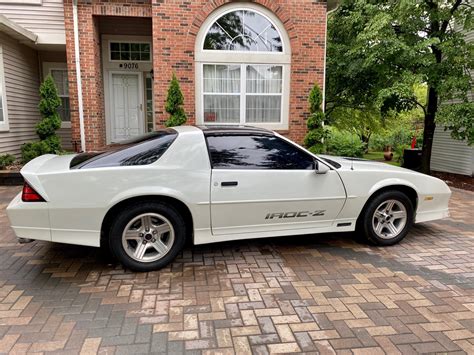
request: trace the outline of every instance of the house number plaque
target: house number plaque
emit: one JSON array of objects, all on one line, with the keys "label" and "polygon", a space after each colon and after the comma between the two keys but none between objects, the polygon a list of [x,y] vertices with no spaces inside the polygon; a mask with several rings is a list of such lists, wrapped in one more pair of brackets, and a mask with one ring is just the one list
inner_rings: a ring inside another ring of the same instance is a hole
[{"label": "house number plaque", "polygon": [[137,69],[139,68],[138,63],[134,62],[127,62],[126,63],[122,63],[118,66],[121,68],[128,69]]}]

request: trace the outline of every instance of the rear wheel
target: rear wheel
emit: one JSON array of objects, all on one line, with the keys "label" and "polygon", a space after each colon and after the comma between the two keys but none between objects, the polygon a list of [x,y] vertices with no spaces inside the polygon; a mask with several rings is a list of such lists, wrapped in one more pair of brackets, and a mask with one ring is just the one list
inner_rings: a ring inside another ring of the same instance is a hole
[{"label": "rear wheel", "polygon": [[386,246],[395,244],[402,240],[407,234],[413,223],[413,219],[414,211],[412,203],[408,197],[403,193],[399,191],[385,191],[371,200],[366,207],[362,217],[361,226],[362,231],[368,241],[376,245]]},{"label": "rear wheel", "polygon": [[165,266],[174,259],[184,246],[186,233],[186,228],[184,219],[174,207],[165,203],[153,202],[146,202],[129,206],[128,205],[127,209],[118,214],[110,231],[109,240],[109,244],[111,249],[114,254],[124,266],[136,271],[151,271],[159,269]]}]

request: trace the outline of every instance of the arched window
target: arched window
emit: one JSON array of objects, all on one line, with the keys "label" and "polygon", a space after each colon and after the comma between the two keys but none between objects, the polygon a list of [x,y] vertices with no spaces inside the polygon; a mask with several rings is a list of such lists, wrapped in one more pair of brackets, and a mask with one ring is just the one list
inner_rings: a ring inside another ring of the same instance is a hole
[{"label": "arched window", "polygon": [[290,50],[289,39],[282,24],[276,16],[268,10],[256,4],[233,3],[219,8],[205,21],[197,37],[196,46],[196,98],[197,120],[198,124],[247,124],[267,127],[271,129],[288,129]]},{"label": "arched window", "polygon": [[248,10],[236,10],[224,14],[215,21],[205,36],[204,45],[204,49],[211,50],[224,50],[245,51],[268,52],[282,52],[282,44],[280,34],[270,20],[256,12]]}]

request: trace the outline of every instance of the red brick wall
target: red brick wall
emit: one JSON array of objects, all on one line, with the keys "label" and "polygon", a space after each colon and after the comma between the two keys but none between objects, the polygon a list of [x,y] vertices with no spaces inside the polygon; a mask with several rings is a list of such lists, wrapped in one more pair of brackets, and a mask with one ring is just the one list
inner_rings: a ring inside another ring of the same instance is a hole
[{"label": "red brick wall", "polygon": [[[87,150],[96,149],[105,144],[105,123],[103,97],[103,86],[101,73],[99,39],[97,23],[93,20],[95,15],[110,16],[152,17],[153,31],[153,57],[154,71],[155,119],[158,127],[167,119],[164,104],[171,75],[175,72],[180,82],[185,98],[185,107],[190,125],[195,122],[195,96],[194,49],[196,36],[202,23],[213,10],[230,1],[220,0],[207,1],[167,0],[136,1],[129,0],[111,1],[90,0],[86,2],[79,1],[81,58],[87,143]],[[275,13],[284,24],[290,38],[292,55],[291,70],[289,130],[286,134],[292,139],[301,142],[306,131],[305,121],[308,109],[307,97],[312,86],[316,81],[322,88],[324,59],[326,2],[310,0],[259,0],[255,1]],[[72,15],[71,0],[65,0],[65,13],[68,61],[71,97],[73,139],[79,140],[79,136],[75,76]]]}]

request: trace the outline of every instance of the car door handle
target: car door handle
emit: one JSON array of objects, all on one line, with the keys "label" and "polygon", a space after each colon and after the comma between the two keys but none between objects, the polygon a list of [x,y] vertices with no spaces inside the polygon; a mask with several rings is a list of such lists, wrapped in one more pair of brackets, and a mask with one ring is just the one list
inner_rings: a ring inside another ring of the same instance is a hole
[{"label": "car door handle", "polygon": [[238,182],[236,181],[224,181],[226,182],[221,182],[221,186],[224,187],[237,186],[238,184]]}]

